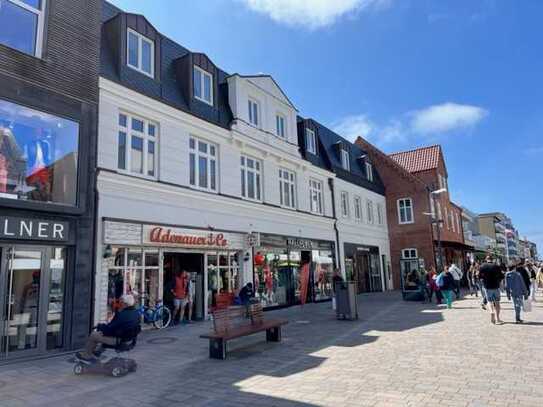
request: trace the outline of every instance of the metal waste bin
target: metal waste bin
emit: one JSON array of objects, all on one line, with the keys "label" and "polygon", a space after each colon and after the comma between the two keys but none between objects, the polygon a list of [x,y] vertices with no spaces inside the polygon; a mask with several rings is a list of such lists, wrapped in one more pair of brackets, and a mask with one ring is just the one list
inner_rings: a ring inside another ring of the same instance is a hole
[{"label": "metal waste bin", "polygon": [[336,315],[338,319],[344,319],[353,320],[358,319],[357,297],[356,292],[356,282],[349,281],[351,282],[337,282],[335,286],[336,310]]}]

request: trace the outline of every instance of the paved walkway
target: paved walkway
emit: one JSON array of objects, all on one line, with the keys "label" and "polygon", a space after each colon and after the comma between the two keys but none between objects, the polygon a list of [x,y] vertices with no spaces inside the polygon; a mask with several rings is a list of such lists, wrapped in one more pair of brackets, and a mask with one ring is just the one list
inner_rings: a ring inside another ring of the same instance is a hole
[{"label": "paved walkway", "polygon": [[[76,377],[65,357],[0,367],[0,406],[117,406],[195,406],[208,407],[279,406],[283,407],[322,406],[452,406],[456,407],[511,406],[543,406],[543,296],[532,313],[526,315],[527,322],[522,326],[511,324],[496,326],[490,324],[488,315],[481,310],[477,301],[469,298],[456,302],[452,311],[432,305],[401,301],[398,293],[362,295],[359,299],[361,319],[355,322],[335,320],[328,303],[275,311],[270,314],[289,318],[290,322],[284,330],[282,344],[266,344],[263,334],[233,342],[234,350],[227,361],[208,360],[208,343],[197,336],[209,329],[209,322],[143,334],[137,348],[130,354],[140,365],[137,372],[122,378],[87,375]],[[513,321],[512,303],[505,302],[504,320]]]}]

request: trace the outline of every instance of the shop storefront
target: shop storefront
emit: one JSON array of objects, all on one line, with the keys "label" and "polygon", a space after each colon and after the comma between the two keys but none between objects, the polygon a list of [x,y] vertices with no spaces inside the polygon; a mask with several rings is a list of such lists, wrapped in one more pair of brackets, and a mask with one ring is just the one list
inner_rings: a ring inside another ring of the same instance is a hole
[{"label": "shop storefront", "polygon": [[94,207],[93,180],[89,173],[94,161],[90,155],[93,150],[95,107],[11,79],[0,88],[0,362],[52,353],[82,347],[90,328],[93,253]]},{"label": "shop storefront", "polygon": [[139,304],[153,305],[161,301],[172,309],[175,276],[182,271],[187,271],[194,288],[191,318],[197,320],[204,319],[209,312],[213,310],[219,297],[223,296],[236,297],[244,280],[242,274],[250,262],[250,255],[246,248],[246,234],[159,225],[153,225],[105,220],[103,224],[103,246],[102,275],[108,278],[102,278],[102,287],[100,320],[108,320],[112,315],[120,297],[124,294],[134,294]]},{"label": "shop storefront", "polygon": [[372,246],[367,246],[350,243],[344,243],[345,266],[346,280],[357,282],[357,293],[377,292],[386,290],[385,281],[389,280],[388,276],[384,276],[384,272],[390,274],[390,266],[385,255],[380,255],[378,247]]},{"label": "shop storefront", "polygon": [[55,350],[64,347],[65,319],[66,280],[72,280],[72,264],[74,239],[70,222],[65,220],[22,217],[1,216],[0,221],[0,251],[1,255],[0,274],[0,361],[4,359],[29,356]]},{"label": "shop storefront", "polygon": [[264,307],[283,307],[298,304],[305,298],[306,303],[331,299],[332,295],[332,277],[335,264],[333,242],[296,238],[267,234],[260,234],[259,244],[254,249],[254,282],[256,298],[260,300]]}]

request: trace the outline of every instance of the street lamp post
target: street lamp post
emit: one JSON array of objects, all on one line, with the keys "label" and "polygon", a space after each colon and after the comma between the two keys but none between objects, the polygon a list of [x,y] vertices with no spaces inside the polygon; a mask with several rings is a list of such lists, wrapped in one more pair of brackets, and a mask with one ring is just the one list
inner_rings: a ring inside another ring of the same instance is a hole
[{"label": "street lamp post", "polygon": [[430,192],[431,198],[433,201],[433,206],[434,210],[431,214],[425,213],[423,214],[431,216],[431,223],[436,225],[437,232],[438,250],[438,256],[441,269],[444,267],[443,260],[442,245],[440,231],[440,224],[444,221],[438,218],[436,213],[437,204],[436,197],[441,194],[447,191],[446,187],[441,189],[434,191]]}]

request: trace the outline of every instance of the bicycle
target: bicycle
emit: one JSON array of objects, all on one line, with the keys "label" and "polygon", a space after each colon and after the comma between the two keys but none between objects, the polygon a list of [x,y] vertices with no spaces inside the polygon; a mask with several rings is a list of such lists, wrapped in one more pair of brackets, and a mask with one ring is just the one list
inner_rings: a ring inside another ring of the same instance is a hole
[{"label": "bicycle", "polygon": [[152,323],[155,328],[160,330],[169,326],[172,318],[170,309],[164,305],[162,301],[157,301],[154,307],[151,307],[145,304],[145,298],[142,298],[142,304],[139,306],[138,311],[143,318],[143,322],[147,324],[151,324]]}]

